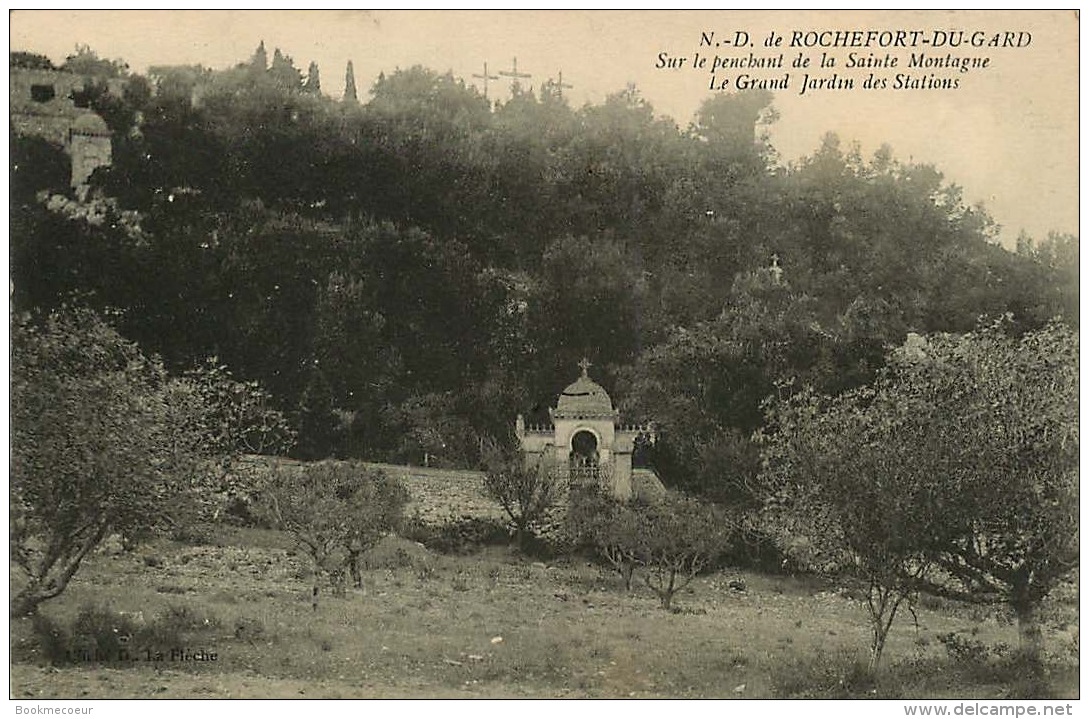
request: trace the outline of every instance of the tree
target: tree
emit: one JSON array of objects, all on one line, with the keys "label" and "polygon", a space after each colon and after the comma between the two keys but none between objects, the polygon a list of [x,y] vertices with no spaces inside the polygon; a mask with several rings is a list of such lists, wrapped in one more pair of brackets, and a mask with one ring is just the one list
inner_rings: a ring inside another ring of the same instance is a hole
[{"label": "tree", "polygon": [[303,85],[302,75],[294,65],[292,58],[282,53],[279,48],[276,48],[270,65],[268,69],[268,74],[271,80],[280,88],[287,91],[296,91],[301,89]]},{"label": "tree", "polygon": [[358,97],[354,73],[353,63],[350,59],[346,64],[345,81],[345,89],[343,99],[344,102],[350,104],[358,104]]},{"label": "tree", "polygon": [[13,617],[33,613],[41,603],[62,593],[89,553],[106,537],[115,533],[131,538],[171,523],[191,491],[198,488],[207,453],[195,424],[205,411],[199,396],[184,382],[169,378],[159,362],[148,358],[92,311],[63,309],[42,318],[18,315],[12,323],[10,521],[11,558],[19,571],[10,608]]},{"label": "tree", "polygon": [[553,241],[546,250],[536,274],[534,293],[528,299],[526,317],[529,334],[537,345],[537,356],[527,369],[537,373],[535,390],[543,394],[568,378],[571,367],[583,357],[589,357],[608,372],[609,365],[622,365],[639,353],[641,334],[641,321],[647,301],[646,286],[634,257],[618,242],[604,238],[566,236]]},{"label": "tree", "polygon": [[[901,387],[933,397],[934,462],[941,462],[946,490],[944,519],[954,538],[931,555],[940,571],[926,586],[933,592],[973,602],[1006,604],[1017,618],[1021,651],[1030,661],[1039,662],[1043,641],[1038,615],[1041,602],[1079,565],[1079,334],[1056,319],[1040,330],[1014,337],[1007,318],[963,336],[934,336],[896,354],[894,368]],[[944,436],[957,437],[956,441],[937,441]]]},{"label": "tree", "polygon": [[89,76],[109,78],[118,78],[127,76],[129,71],[128,64],[119,59],[111,60],[99,57],[95,51],[87,45],[77,44],[74,53],[67,56],[65,62],[60,69],[66,72]]},{"label": "tree", "polygon": [[375,546],[388,532],[399,528],[405,506],[409,499],[408,490],[397,480],[381,471],[377,471],[348,485],[342,493],[342,497],[354,505],[355,519],[349,526],[346,544],[346,562],[354,587],[364,589],[361,570],[362,558],[364,553]]},{"label": "tree", "polygon": [[702,154],[708,164],[707,170],[715,173],[728,186],[740,176],[755,174],[765,169],[773,153],[768,140],[768,127],[778,119],[778,114],[772,106],[773,94],[767,91],[746,91],[734,93],[720,93],[703,102],[689,130],[708,145],[708,151]]},{"label": "tree", "polygon": [[235,458],[243,454],[282,455],[293,447],[294,433],[281,412],[272,407],[270,395],[255,381],[235,380],[228,368],[212,356],[186,375],[211,412],[205,432],[206,441],[214,445],[217,453]]},{"label": "tree", "polygon": [[309,65],[306,79],[303,88],[305,92],[316,95],[321,95],[320,71],[317,62],[311,61]]},{"label": "tree", "polygon": [[268,66],[268,62],[267,51],[262,39],[250,60],[250,67],[254,70],[262,73],[266,71]]},{"label": "tree", "polygon": [[827,357],[833,345],[831,334],[820,327],[812,299],[796,293],[786,284],[776,284],[769,270],[762,268],[749,273],[739,273],[724,300],[726,304],[716,318],[684,327],[674,327],[662,341],[642,352],[628,376],[631,383],[629,407],[635,414],[653,418],[662,438],[655,450],[654,465],[668,484],[732,506],[759,506],[760,500],[754,491],[754,481],[759,468],[758,451],[752,446],[751,435],[763,422],[761,402],[775,390],[775,381],[781,377],[799,376],[819,383],[827,372]]},{"label": "tree", "polygon": [[272,406],[272,397],[255,381],[236,381],[226,366],[211,356],[196,368],[186,372],[185,377],[206,410],[195,423],[203,447],[216,458],[209,491],[202,493],[198,515],[201,519],[215,519],[224,507],[233,500],[252,501],[256,488],[249,483],[241,480],[236,468],[243,455],[250,454],[279,456],[285,454],[294,446],[295,434],[283,414]]},{"label": "tree", "polygon": [[554,467],[543,458],[536,465],[527,466],[524,459],[516,453],[506,451],[494,444],[485,449],[485,469],[484,484],[486,493],[499,504],[507,514],[514,526],[516,543],[519,548],[525,549],[529,537],[533,535],[535,527],[543,520],[560,499],[563,484]]},{"label": "tree", "polygon": [[666,244],[661,237],[646,235],[647,227],[660,211],[667,190],[686,167],[685,147],[688,143],[670,118],[655,117],[654,108],[639,96],[638,91],[632,87],[627,90],[611,95],[600,105],[583,107],[577,112],[579,130],[560,151],[565,161],[558,169],[560,186],[558,194],[571,216],[565,223],[571,233],[593,235],[609,229],[626,238],[638,238],[649,263],[665,260],[658,249]]},{"label": "tree", "polygon": [[[1035,272],[1023,272],[1017,284],[1027,296],[1026,303],[1046,304],[1047,317],[1061,314],[1071,326],[1077,327],[1079,322],[1080,272],[1079,258],[1080,242],[1077,236],[1052,232],[1044,241],[1035,242],[1024,233],[1017,239],[1016,258],[1028,260],[1029,265]],[[1019,262],[1016,267],[1024,270],[1026,263]]]},{"label": "tree", "polygon": [[397,526],[408,494],[401,485],[381,472],[342,462],[322,462],[303,466],[276,466],[271,472],[261,493],[263,512],[273,526],[290,533],[300,548],[309,556],[313,573],[312,609],[318,609],[320,585],[327,576],[337,584],[347,568],[359,587],[363,586],[358,564],[360,555]]},{"label": "tree", "polygon": [[57,69],[49,58],[43,54],[21,51],[13,51],[9,53],[9,67],[37,70],[55,70]]},{"label": "tree", "polygon": [[619,574],[629,592],[633,590],[634,574],[639,564],[635,539],[638,535],[640,518],[630,505],[616,500],[597,487],[572,488],[568,518],[571,535],[580,543],[587,544]]},{"label": "tree", "polygon": [[620,501],[595,488],[581,488],[573,493],[568,517],[572,531],[579,540],[590,544],[596,551],[622,578],[628,591],[632,590],[636,569],[643,568],[643,583],[655,593],[663,609],[671,609],[674,595],[689,585],[698,574],[712,565],[717,558],[727,551],[736,537],[737,525],[734,519],[715,505],[675,492],[653,501]]},{"label": "tree", "polygon": [[1077,525],[1077,334],[1057,322],[1017,339],[1009,334],[1006,321],[963,335],[910,336],[872,385],[829,398],[806,390],[771,406],[763,442],[769,527],[783,539],[786,552],[807,568],[860,580],[867,590],[872,631],[871,668],[877,667],[887,634],[900,605],[919,589],[976,602],[1006,602],[1018,617],[1022,648],[1031,659],[1039,657],[1040,633],[1036,618],[1040,602],[1078,563]]},{"label": "tree", "polygon": [[[10,200],[12,205],[21,208],[22,212],[34,211],[37,204],[36,195],[43,190],[48,190],[50,194],[67,192],[70,186],[71,172],[71,161],[61,148],[39,137],[20,135],[11,130],[9,134]],[[11,212],[14,220],[18,216],[13,206]],[[17,235],[16,240],[20,241],[25,238]]]},{"label": "tree", "polygon": [[645,568],[644,583],[658,596],[662,609],[671,609],[674,595],[688,586],[697,575],[712,564],[717,557],[727,549],[734,533],[734,523],[726,514],[712,505],[678,493],[671,493],[663,499],[635,506],[635,522],[629,521],[625,525],[636,529],[632,550],[639,564]]},{"label": "tree", "polygon": [[932,468],[926,464],[927,424],[909,399],[863,387],[831,399],[805,390],[771,407],[763,440],[765,468],[761,478],[768,503],[764,512],[765,525],[794,565],[812,573],[857,583],[865,594],[871,633],[869,669],[874,673],[878,668],[888,634],[900,607],[918,591],[918,582],[929,567],[927,548],[941,538],[943,531]]},{"label": "tree", "polygon": [[327,458],[335,454],[338,437],[338,425],[332,399],[332,391],[322,369],[314,365],[308,373],[307,382],[296,413],[299,430],[299,441],[294,451],[294,455],[301,459],[312,460]]}]

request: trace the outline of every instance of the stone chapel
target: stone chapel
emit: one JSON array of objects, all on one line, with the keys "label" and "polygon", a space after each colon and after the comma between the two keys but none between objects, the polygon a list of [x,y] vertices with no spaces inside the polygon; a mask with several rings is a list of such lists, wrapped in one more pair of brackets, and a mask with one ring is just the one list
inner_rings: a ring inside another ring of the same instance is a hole
[{"label": "stone chapel", "polygon": [[617,499],[626,500],[644,493],[644,487],[662,486],[651,469],[633,469],[633,455],[637,441],[653,439],[652,425],[627,425],[619,423],[619,415],[606,391],[589,377],[590,363],[584,359],[580,364],[582,375],[563,390],[554,408],[549,408],[551,425],[527,426],[522,415],[517,415],[516,434],[528,465],[551,463],[571,486],[597,482]]}]

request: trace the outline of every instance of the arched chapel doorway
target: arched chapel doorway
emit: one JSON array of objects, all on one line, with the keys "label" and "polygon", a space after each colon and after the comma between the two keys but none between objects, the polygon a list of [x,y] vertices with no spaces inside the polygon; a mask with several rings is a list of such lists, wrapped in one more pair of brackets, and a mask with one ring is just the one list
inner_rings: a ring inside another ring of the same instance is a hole
[{"label": "arched chapel doorway", "polygon": [[571,444],[572,448],[569,457],[569,473],[572,481],[589,481],[596,480],[599,466],[599,450],[597,437],[590,431],[584,429],[576,432],[572,437]]}]

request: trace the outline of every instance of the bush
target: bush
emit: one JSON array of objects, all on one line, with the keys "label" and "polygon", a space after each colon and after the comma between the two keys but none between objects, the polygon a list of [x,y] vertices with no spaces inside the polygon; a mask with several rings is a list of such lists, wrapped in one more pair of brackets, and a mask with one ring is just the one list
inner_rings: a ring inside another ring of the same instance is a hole
[{"label": "bush", "polygon": [[390,537],[367,552],[363,558],[361,566],[366,570],[388,570],[411,569],[427,562],[430,552],[414,543],[401,537]]},{"label": "bush", "polygon": [[41,613],[35,613],[31,617],[34,641],[42,656],[54,665],[62,665],[70,661],[71,636],[67,628]]},{"label": "bush", "polygon": [[248,641],[252,643],[262,639],[266,636],[266,631],[264,623],[259,619],[243,616],[235,620],[233,634],[236,639]]},{"label": "bush", "polygon": [[440,553],[462,555],[474,553],[487,546],[497,546],[509,544],[510,533],[504,524],[492,518],[466,516],[437,525],[429,524],[417,518],[405,523],[403,534],[406,538],[420,543],[429,549]]},{"label": "bush", "polygon": [[81,610],[72,625],[71,632],[70,654],[73,660],[79,662],[101,662],[106,663],[126,661],[133,655],[132,641],[136,635],[138,628],[136,623],[130,616],[103,607],[88,605]]},{"label": "bush", "polygon": [[[775,696],[783,698],[838,699],[960,695],[968,688],[984,688],[992,695],[997,687],[1005,699],[1042,699],[1057,698],[1061,695],[1054,677],[1025,655],[998,647],[979,650],[973,646],[978,643],[971,639],[964,658],[911,658],[892,662],[884,671],[873,674],[859,656],[846,651],[833,655],[820,654],[779,659],[773,667],[771,679]],[[1076,697],[1077,685],[1075,673],[1069,686]]]},{"label": "bush", "polygon": [[643,581],[658,597],[662,608],[670,610],[674,595],[689,585],[700,572],[717,566],[718,560],[735,540],[735,521],[713,505],[676,493],[671,493],[659,500],[647,503],[622,503],[601,493],[589,491],[576,495],[569,517],[570,532],[575,542],[587,543],[623,577],[627,588],[631,589],[635,572],[641,568]]},{"label": "bush", "polygon": [[84,606],[70,623],[56,621],[44,615],[36,614],[32,617],[32,625],[37,645],[42,655],[53,664],[59,666],[77,664],[130,664],[148,653],[168,653],[173,650],[190,646],[201,633],[213,632],[221,626],[219,619],[183,606],[171,605],[149,622],[145,621],[141,613],[129,614],[98,605],[89,604]]},{"label": "bush", "polygon": [[627,590],[631,592],[635,570],[640,563],[637,548],[640,530],[638,513],[632,506],[619,502],[598,489],[584,488],[572,492],[568,523],[572,543],[576,548],[589,548],[599,560],[607,564],[621,576]]},{"label": "bush", "polygon": [[966,637],[957,632],[950,632],[943,634],[937,635],[937,639],[945,648],[951,659],[959,663],[972,664],[979,664],[987,662],[992,657],[998,658],[1007,655],[1009,651],[1009,646],[1002,643],[991,646],[984,642],[974,639],[970,636]]},{"label": "bush", "polygon": [[97,605],[90,604],[82,607],[75,619],[68,625],[37,614],[32,617],[34,632],[43,655],[54,665],[93,663],[116,663],[129,661],[135,654],[132,642],[138,628],[132,617]]},{"label": "bush", "polygon": [[721,568],[727,567],[749,569],[768,574],[783,574],[791,564],[773,536],[761,528],[749,525],[741,527],[736,536],[736,541],[728,543],[719,559]]},{"label": "bush", "polygon": [[363,554],[390,532],[400,528],[403,509],[408,499],[408,492],[400,482],[382,472],[351,463],[337,462],[321,462],[297,467],[278,467],[271,474],[261,492],[262,511],[272,526],[290,532],[298,547],[309,555],[313,572],[312,605],[316,611],[321,581],[327,578],[338,593],[342,590],[346,574],[350,573],[356,587],[362,588],[361,562]]},{"label": "bush", "polygon": [[202,522],[184,522],[173,528],[170,533],[170,538],[178,543],[190,546],[213,546],[217,544],[217,527],[213,524]]},{"label": "bush", "polygon": [[1053,690],[1046,667],[1035,657],[1028,653],[1014,649],[1004,643],[989,644],[957,632],[951,632],[937,636],[938,641],[944,646],[953,664],[951,671],[963,677],[964,681],[979,684],[996,684],[1006,686],[1008,699],[1040,699],[1052,697]]},{"label": "bush", "polygon": [[875,680],[865,661],[850,653],[842,653],[831,656],[823,654],[785,658],[774,666],[771,680],[775,696],[779,698],[812,699],[831,699],[874,698],[878,692]]},{"label": "bush", "polygon": [[137,645],[141,650],[166,651],[187,645],[200,633],[216,629],[220,626],[220,621],[212,615],[206,615],[183,605],[170,605],[137,635]]}]

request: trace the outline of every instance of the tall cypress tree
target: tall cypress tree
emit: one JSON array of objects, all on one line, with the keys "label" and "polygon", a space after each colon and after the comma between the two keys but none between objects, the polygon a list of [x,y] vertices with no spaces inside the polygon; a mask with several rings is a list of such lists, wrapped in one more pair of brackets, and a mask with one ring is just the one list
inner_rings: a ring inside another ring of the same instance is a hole
[{"label": "tall cypress tree", "polygon": [[320,76],[319,68],[316,62],[312,61],[309,66],[304,86],[304,90],[309,93],[317,95],[321,93]]},{"label": "tall cypress tree", "polygon": [[253,69],[264,72],[268,66],[268,61],[267,52],[263,40],[261,41],[255,52],[251,61]]},{"label": "tall cypress tree", "polygon": [[354,75],[353,63],[350,59],[347,63],[345,79],[345,84],[344,101],[349,103],[358,104],[358,99]]}]

